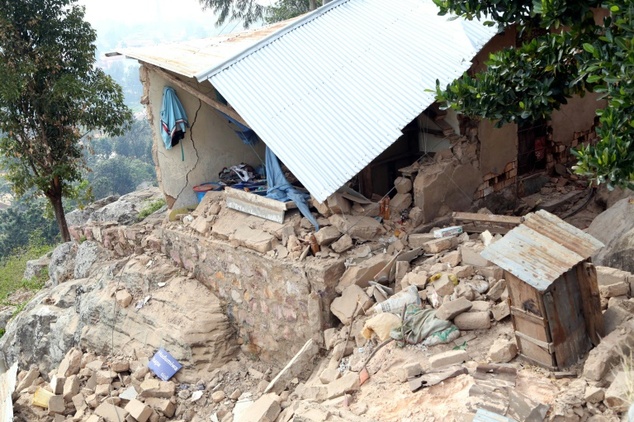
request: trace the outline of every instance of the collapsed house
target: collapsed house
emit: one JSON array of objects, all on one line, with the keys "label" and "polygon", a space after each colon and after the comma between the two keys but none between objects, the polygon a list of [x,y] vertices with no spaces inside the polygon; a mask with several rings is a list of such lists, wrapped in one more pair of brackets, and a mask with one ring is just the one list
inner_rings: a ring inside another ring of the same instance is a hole
[{"label": "collapsed house", "polygon": [[[574,99],[552,115],[552,121],[520,128],[513,124],[498,128],[491,121],[470,121],[433,103],[436,81],[443,87],[466,71],[480,70],[489,53],[514,43],[517,35],[513,29],[502,32],[477,22],[438,16],[433,1],[408,0],[390,4],[380,1],[337,0],[307,15],[248,32],[177,44],[123,50],[119,53],[139,61],[148,115],[154,130],[154,154],[160,188],[173,212],[201,203],[188,221],[195,237],[169,228],[163,230],[159,248],[228,303],[228,313],[241,329],[240,338],[265,358],[284,361],[302,340],[321,337],[322,328],[332,324],[331,303],[350,258],[344,252],[382,236],[381,246],[391,255],[407,247],[407,235],[443,215],[485,205],[497,212],[497,204],[540,189],[534,176],[554,171],[569,160],[569,147],[593,140],[594,115],[597,104],[593,95]],[[312,225],[284,217],[293,203],[278,201],[261,196],[262,184],[249,184],[271,152],[287,167],[286,177],[309,193],[320,215],[303,214],[326,227],[315,234],[311,253],[321,259],[301,263],[309,251]],[[180,142],[168,144],[160,134],[165,89],[171,87],[182,105]],[[222,176],[234,172],[239,178],[232,188],[201,195],[201,186],[222,187]],[[125,254],[131,239],[109,242]],[[223,206],[247,212],[227,215]]]}]

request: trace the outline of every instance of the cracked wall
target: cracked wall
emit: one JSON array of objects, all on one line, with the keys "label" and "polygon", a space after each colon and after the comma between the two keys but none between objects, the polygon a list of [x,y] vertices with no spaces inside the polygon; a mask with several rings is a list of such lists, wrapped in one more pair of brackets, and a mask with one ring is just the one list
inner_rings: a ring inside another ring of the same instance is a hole
[{"label": "cracked wall", "polygon": [[[219,172],[224,168],[243,162],[256,166],[260,164],[259,156],[264,158],[264,144],[261,142],[253,148],[243,143],[235,133],[228,122],[214,109],[192,95],[173,85],[155,72],[143,66],[141,72],[141,78],[145,88],[143,103],[147,104],[149,117],[153,133],[153,153],[159,186],[165,196],[170,209],[179,208],[197,204],[197,199],[192,187],[206,182],[217,181]],[[190,127],[181,143],[169,150],[165,148],[160,132],[160,107],[162,103],[163,88],[167,85],[174,88],[186,112]],[[215,99],[213,87],[208,82],[198,83],[192,79],[187,82],[201,92]]]}]

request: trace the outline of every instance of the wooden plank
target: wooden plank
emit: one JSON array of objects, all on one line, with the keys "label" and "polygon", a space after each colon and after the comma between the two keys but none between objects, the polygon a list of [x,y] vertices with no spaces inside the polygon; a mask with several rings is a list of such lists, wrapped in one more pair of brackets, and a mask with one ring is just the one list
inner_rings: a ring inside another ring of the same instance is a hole
[{"label": "wooden plank", "polygon": [[511,314],[520,318],[526,319],[545,327],[547,326],[547,322],[545,319],[514,306],[510,306]]},{"label": "wooden plank", "polygon": [[539,340],[533,338],[519,331],[515,333],[516,337],[519,337],[520,339],[528,341],[534,344],[547,351],[551,354],[554,352],[554,347],[553,343],[549,343]]},{"label": "wooden plank", "polygon": [[187,92],[213,108],[231,117],[245,126],[250,128],[249,124],[232,108],[217,101],[209,96],[204,94],[185,82],[158,67],[145,63],[143,64],[148,67],[148,68],[179,88]]},{"label": "wooden plank", "polygon": [[227,197],[226,200],[226,206],[231,209],[235,210],[259,217],[282,224],[284,221],[285,211],[268,208],[248,201],[245,201],[239,198]]},{"label": "wooden plank", "polygon": [[543,296],[553,344],[555,347],[556,367],[565,368],[577,362],[591,347],[591,343],[586,333],[586,329],[581,302],[581,296],[578,285],[576,271],[574,269],[565,273],[553,282],[547,292]]},{"label": "wooden plank", "polygon": [[592,263],[588,262],[584,262],[577,265],[577,273],[582,304],[587,333],[593,345],[597,346],[604,334],[604,325],[597,279],[596,269]]},{"label": "wooden plank", "polygon": [[524,221],[524,217],[507,216],[503,215],[487,214],[474,213],[460,212],[454,212],[452,216],[454,220],[474,222],[480,222],[493,223],[504,224],[519,225]]}]

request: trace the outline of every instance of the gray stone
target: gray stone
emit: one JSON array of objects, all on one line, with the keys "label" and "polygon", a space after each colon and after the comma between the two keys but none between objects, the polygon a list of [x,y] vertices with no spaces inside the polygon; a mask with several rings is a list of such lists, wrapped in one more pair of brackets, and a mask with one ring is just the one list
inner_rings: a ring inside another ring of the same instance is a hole
[{"label": "gray stone", "polygon": [[92,241],[84,241],[79,246],[75,257],[74,276],[75,279],[87,278],[90,274],[91,268],[99,261],[107,260],[110,254],[109,251],[105,250],[99,243]]},{"label": "gray stone", "polygon": [[345,325],[350,324],[351,320],[356,308],[356,313],[358,314],[364,312],[372,306],[372,301],[361,287],[354,284],[349,286],[343,291],[341,296],[333,300],[330,308],[332,313]]},{"label": "gray stone", "polygon": [[26,264],[26,268],[23,277],[24,279],[28,280],[45,275],[46,275],[50,264],[50,254],[47,255],[34,260],[29,260]]},{"label": "gray stone", "polygon": [[344,234],[341,238],[330,245],[333,250],[337,253],[342,253],[347,251],[353,248],[354,244],[354,243],[352,239],[348,234]]},{"label": "gray stone", "polygon": [[528,422],[540,422],[544,421],[549,408],[549,406],[544,404],[539,403],[532,400],[528,397],[518,392],[513,389],[509,389],[509,408],[508,415],[519,421]]},{"label": "gray stone", "polygon": [[488,267],[492,264],[480,255],[485,246],[481,244],[471,243],[467,243],[462,245],[461,245],[459,249],[461,253],[462,261],[462,265],[472,265],[476,267]]},{"label": "gray stone", "polygon": [[489,312],[467,312],[459,315],[454,318],[454,324],[461,330],[469,330],[488,329],[491,327],[491,323],[489,315]]},{"label": "gray stone", "polygon": [[448,366],[457,364],[461,364],[466,361],[469,360],[469,356],[467,352],[463,350],[450,350],[445,352],[439,353],[434,355],[429,358],[429,362],[430,368],[434,369],[439,368],[444,366]]},{"label": "gray stone", "polygon": [[436,317],[440,319],[447,320],[452,320],[456,316],[471,309],[472,307],[472,303],[464,297],[461,297],[455,300],[445,302],[437,309],[436,313]]},{"label": "gray stone", "polygon": [[514,341],[504,338],[498,338],[489,349],[488,356],[489,360],[494,363],[507,363],[514,359],[517,356],[518,352],[517,346]]},{"label": "gray stone", "polygon": [[509,316],[510,316],[511,312],[510,311],[510,307],[507,301],[503,301],[492,307],[491,312],[493,316],[493,317],[496,321],[500,321]]},{"label": "gray stone", "polygon": [[331,244],[341,237],[341,232],[336,228],[332,226],[327,226],[319,228],[321,229],[315,233],[315,237],[319,245],[323,246],[327,246]]},{"label": "gray stone", "polygon": [[628,355],[630,350],[634,349],[634,320],[628,320],[619,327],[606,336],[602,338],[598,346],[590,351],[584,364],[583,375],[588,379],[594,381],[601,381],[609,371],[620,362],[621,356]]},{"label": "gray stone", "polygon": [[360,386],[359,379],[359,374],[352,372],[348,372],[340,378],[336,380],[327,385],[327,394],[326,399],[330,399],[341,396],[347,393],[353,392],[358,390]]},{"label": "gray stone", "polygon": [[634,215],[634,203],[628,198],[624,198],[619,201],[595,218],[587,229],[587,233],[593,236],[605,244],[605,247],[599,250],[593,257],[593,262],[597,264],[616,268],[630,272],[634,272],[634,219],[630,216]]},{"label": "gray stone", "polygon": [[352,238],[367,241],[371,240],[380,235],[385,233],[385,230],[381,223],[372,217],[347,215],[345,217],[339,214],[334,214],[328,220],[342,233],[348,234]]},{"label": "gray stone", "polygon": [[73,242],[67,242],[61,244],[55,248],[51,256],[49,267],[49,276],[52,282],[52,285],[55,286],[73,277],[74,272],[75,258],[77,251],[77,245]]},{"label": "gray stone", "polygon": [[507,286],[506,280],[504,279],[500,279],[492,285],[487,293],[487,299],[495,302],[499,300]]}]

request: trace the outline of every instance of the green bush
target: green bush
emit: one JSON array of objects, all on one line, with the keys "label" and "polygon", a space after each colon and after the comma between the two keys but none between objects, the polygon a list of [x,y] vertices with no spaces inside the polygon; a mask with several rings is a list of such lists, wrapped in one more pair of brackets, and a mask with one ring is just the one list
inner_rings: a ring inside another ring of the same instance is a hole
[{"label": "green bush", "polygon": [[4,305],[19,305],[21,304],[10,303],[9,297],[18,290],[23,289],[29,290],[34,292],[40,290],[44,285],[49,276],[47,271],[31,280],[27,280],[23,279],[23,275],[26,268],[27,261],[39,258],[53,249],[53,246],[43,244],[36,240],[32,240],[28,247],[14,251],[12,255],[0,260],[0,303]]},{"label": "green bush", "polygon": [[161,208],[166,205],[166,201],[163,199],[159,199],[154,201],[149,204],[143,209],[140,212],[138,216],[138,221],[141,221]]}]

